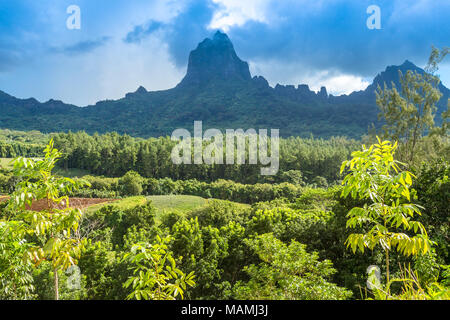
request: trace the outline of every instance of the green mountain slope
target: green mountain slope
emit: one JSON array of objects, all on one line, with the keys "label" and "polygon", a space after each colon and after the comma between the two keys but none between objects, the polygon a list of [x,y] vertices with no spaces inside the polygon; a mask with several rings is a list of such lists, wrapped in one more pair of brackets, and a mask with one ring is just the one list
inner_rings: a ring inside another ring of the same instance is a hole
[{"label": "green mountain slope", "polygon": [[[408,61],[400,66],[391,66],[377,76],[372,84],[365,90],[337,97],[327,94],[326,87],[317,93],[309,89],[307,85],[291,86],[276,85],[273,89],[263,77],[251,77],[247,63],[239,59],[230,40],[226,34],[217,32],[212,39],[205,39],[190,53],[187,73],[183,80],[174,88],[168,90],[149,92],[143,87],[119,100],[102,101],[92,106],[80,107],[53,100],[41,103],[34,99],[20,100],[0,91],[0,128],[23,130],[39,130],[43,132],[72,131],[84,130],[90,133],[115,131],[141,137],[170,135],[175,128],[186,128],[192,132],[194,120],[202,120],[204,129],[210,127],[222,129],[274,128],[279,129],[282,136],[308,136],[327,137],[341,135],[357,138],[373,123],[377,126],[377,110],[374,92],[378,84],[395,82],[398,86],[398,71],[413,70],[424,71]],[[450,91],[441,84],[440,90],[444,95],[439,104],[438,114],[444,110]]]}]

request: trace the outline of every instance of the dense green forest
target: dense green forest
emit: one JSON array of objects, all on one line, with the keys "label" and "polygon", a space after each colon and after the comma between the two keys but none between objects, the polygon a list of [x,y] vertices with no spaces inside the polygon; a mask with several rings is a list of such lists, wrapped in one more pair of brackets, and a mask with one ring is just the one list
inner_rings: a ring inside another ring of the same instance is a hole
[{"label": "dense green forest", "polygon": [[[342,161],[348,158],[350,154],[358,145],[357,141],[344,138],[332,138],[328,140],[295,138],[281,139],[280,144],[280,167],[277,177],[267,177],[261,176],[259,166],[249,165],[247,157],[246,165],[174,165],[170,157],[171,151],[177,143],[169,138],[151,138],[146,140],[133,138],[112,133],[110,134],[90,136],[83,132],[77,133],[59,134],[54,136],[55,144],[65,155],[64,159],[60,164],[67,168],[78,168],[87,170],[95,175],[116,176],[123,176],[127,171],[134,170],[144,177],[150,178],[195,179],[203,181],[214,181],[218,179],[227,179],[245,183],[290,181],[289,179],[303,179],[307,182],[312,182],[317,177],[323,177],[326,181],[333,182],[338,179],[338,169]],[[299,171],[303,175],[294,178],[294,171]]]},{"label": "dense green forest", "polygon": [[[353,232],[347,226],[347,213],[353,208],[370,204],[370,200],[342,196],[342,186],[319,188],[296,183],[266,184],[241,184],[231,181],[202,182],[197,180],[180,180],[145,178],[132,171],[119,178],[88,176],[72,179],[55,176],[55,183],[64,187],[55,199],[66,194],[81,197],[103,197],[121,199],[87,210],[78,221],[73,215],[68,215],[80,225],[73,229],[80,238],[80,251],[59,247],[54,251],[74,257],[66,262],[47,252],[45,248],[56,244],[46,241],[47,231],[34,232],[28,243],[35,243],[42,248],[41,257],[38,250],[29,263],[24,263],[21,256],[34,246],[20,247],[20,229],[5,222],[20,221],[11,202],[2,203],[2,230],[12,238],[3,238],[0,264],[2,268],[2,299],[53,299],[55,294],[54,283],[56,268],[60,285],[58,295],[59,299],[124,299],[128,297],[148,298],[156,288],[138,289],[123,284],[133,278],[136,265],[132,253],[147,248],[149,256],[162,245],[169,251],[180,272],[173,283],[181,279],[189,283],[183,298],[196,299],[358,299],[373,295],[365,286],[367,278],[366,267],[375,264],[382,268],[386,260],[381,246],[363,253],[354,253],[347,247],[346,238]],[[414,202],[424,207],[417,221],[422,223],[434,245],[428,253],[406,256],[393,249],[389,258],[391,278],[403,276],[407,265],[417,272],[423,292],[415,287],[417,297],[441,298],[449,292],[441,288],[447,282],[449,216],[448,197],[450,190],[448,161],[437,160],[432,163],[424,163],[413,171],[417,177],[412,183],[411,192]],[[3,168],[1,184],[3,192],[16,189],[13,195],[28,189],[29,197],[40,197],[32,191],[39,186],[35,174],[27,172],[49,165],[48,151],[46,157],[29,166],[30,162],[17,161],[14,172]],[[148,195],[191,194],[209,199],[206,203],[188,211],[172,210],[160,211],[153,203]],[[44,227],[46,219],[43,214],[35,218],[21,214],[27,230],[53,230],[54,225]],[[75,288],[65,285],[72,274],[64,272],[70,264],[74,260],[81,271],[79,286]],[[401,286],[393,286],[391,295],[402,293]],[[165,288],[166,297],[171,297],[169,288]],[[71,225],[66,220],[61,231]],[[357,231],[368,231],[367,227],[361,226]],[[31,180],[24,180],[26,174],[30,174]],[[35,200],[25,198],[23,204]],[[252,206],[243,206],[238,203],[248,203]],[[21,180],[16,176],[22,170]],[[415,232],[405,230],[410,236]],[[36,181],[32,187],[28,181]],[[381,281],[386,281],[384,272]]]},{"label": "dense green forest", "polygon": [[[226,179],[244,183],[271,182],[284,182],[332,184],[339,179],[338,170],[341,164],[360,143],[355,140],[342,137],[334,137],[329,139],[293,138],[280,139],[280,166],[278,174],[274,177],[260,176],[260,167],[248,164],[248,157],[245,165],[174,165],[170,157],[171,151],[177,142],[167,137],[143,139],[115,133],[89,135],[84,132],[71,133],[45,134],[46,142],[52,137],[57,148],[63,152],[63,158],[57,165],[64,169],[83,169],[95,175],[103,175],[109,177],[119,177],[132,170],[147,178],[170,178],[174,180],[182,180],[194,179],[211,182],[220,179]],[[19,155],[32,157],[42,155],[42,149],[45,144],[23,144],[20,139],[11,139],[0,142],[0,157],[9,158]],[[11,132],[20,137],[20,131],[0,130],[0,138],[3,131],[5,136],[14,136]],[[44,142],[36,139],[31,134],[26,138],[35,141]]]},{"label": "dense green forest", "polygon": [[[347,213],[356,206],[363,207],[369,200],[342,196],[343,187],[338,182],[344,178],[338,173],[342,162],[353,158],[350,152],[360,149],[361,142],[339,138],[325,140],[293,138],[282,140],[280,148],[280,173],[270,181],[258,181],[258,170],[231,171],[228,180],[219,179],[220,166],[188,166],[178,171],[170,161],[157,162],[157,159],[166,159],[173,142],[167,138],[145,140],[112,134],[91,136],[81,132],[50,135],[64,152],[59,155],[59,175],[71,174],[74,164],[92,173],[70,179],[78,188],[64,188],[57,197],[67,195],[72,199],[87,198],[123,199],[95,206],[83,213],[77,232],[83,240],[79,256],[74,259],[81,271],[80,281],[76,289],[62,284],[57,295],[61,299],[118,299],[151,297],[150,293],[123,284],[133,278],[136,265],[131,252],[139,245],[153,254],[155,247],[144,244],[157,244],[168,249],[180,272],[178,280],[183,279],[189,283],[183,297],[193,299],[358,299],[375,294],[366,287],[367,276],[366,269],[369,265],[384,266],[386,259],[380,246],[363,253],[353,253],[345,242],[351,231],[347,225]],[[449,217],[448,198],[450,191],[448,154],[449,142],[446,136],[423,136],[416,151],[419,159],[413,159],[410,169],[416,176],[410,188],[414,202],[424,207],[418,219],[435,245],[425,254],[407,256],[393,250],[389,258],[391,277],[404,277],[408,265],[420,278],[420,287],[415,287],[416,295],[428,294],[428,298],[445,298],[449,259],[448,247]],[[18,238],[11,243],[18,251],[2,246],[1,256],[2,266],[11,265],[9,261],[16,261],[16,265],[2,270],[2,299],[53,299],[55,294],[54,285],[55,270],[51,259],[47,258],[33,268],[33,262],[23,265],[20,258],[28,248],[17,248]],[[151,196],[195,195],[210,200],[190,210],[160,210],[154,205]],[[0,192],[7,194],[16,193],[25,177],[19,161],[14,167],[0,169]],[[39,161],[47,161],[50,153],[24,148],[15,150],[30,156],[38,155],[34,168]],[[110,167],[118,171],[99,171],[106,162],[90,166],[82,166],[103,158],[97,154],[110,154]],[[70,276],[62,264],[58,269],[58,283],[67,283]],[[1,204],[3,218],[15,216],[10,202]],[[144,167],[140,167],[139,154],[149,160],[154,171],[146,172]],[[29,241],[45,244],[44,236],[35,235]],[[3,145],[16,147],[20,142],[10,138]],[[392,295],[401,295],[402,287],[393,285]],[[29,228],[36,228],[38,221],[26,220]],[[283,270],[278,264],[287,262],[291,267]],[[301,289],[292,290],[291,283],[298,283]],[[179,174],[187,174],[188,179],[176,179]],[[397,157],[403,157],[401,146]],[[243,172],[251,173],[242,179]],[[368,230],[362,225],[358,231]],[[167,298],[172,297],[166,287]],[[2,224],[4,233],[8,225]],[[386,281],[383,271],[381,281]]]},{"label": "dense green forest", "polygon": [[0,130],[0,299],[244,299],[304,300],[327,299],[450,299],[450,254],[449,250],[450,214],[450,147],[448,110],[442,113],[442,122],[435,124],[436,104],[441,97],[433,71],[448,51],[433,50],[427,75],[411,71],[401,76],[401,90],[378,86],[376,97],[384,125],[378,132],[371,131],[359,141],[341,137],[327,139],[289,138],[280,140],[280,169],[275,176],[260,176],[260,165],[174,165],[170,159],[171,150],[176,142],[167,137],[144,139],[113,133],[90,135],[84,132],[43,134],[35,132]]}]

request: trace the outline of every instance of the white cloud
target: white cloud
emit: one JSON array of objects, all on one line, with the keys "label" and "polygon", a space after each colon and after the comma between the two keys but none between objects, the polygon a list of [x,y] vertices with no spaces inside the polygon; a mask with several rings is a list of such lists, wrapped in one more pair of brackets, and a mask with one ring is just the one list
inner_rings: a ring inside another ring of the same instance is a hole
[{"label": "white cloud", "polygon": [[[86,54],[68,56],[63,54],[53,54],[44,56],[38,61],[31,61],[25,64],[11,72],[0,73],[0,89],[19,98],[27,98],[31,96],[42,102],[52,99],[56,99],[80,106],[84,106],[95,103],[100,100],[123,98],[127,92],[133,92],[141,85],[150,91],[168,89],[173,87],[184,77],[184,70],[179,70],[173,63],[168,53],[167,46],[155,37],[149,37],[138,45],[125,44],[121,39],[117,39]],[[13,84],[18,82],[22,83],[19,87]]]},{"label": "white cloud", "polygon": [[[119,41],[111,51],[106,46],[100,58],[92,61],[93,64],[101,63],[98,68],[100,73],[98,78],[99,84],[103,98],[116,99],[122,97],[128,92],[134,91],[141,85],[150,91],[170,89],[180,82],[186,70],[179,70],[173,63],[168,53],[167,46],[155,37],[150,37],[138,45],[130,45]],[[114,69],[110,67],[114,65]]]},{"label": "white cloud", "polygon": [[[132,27],[149,19],[157,19],[161,21],[168,21],[181,10],[181,4],[162,0],[155,1],[139,0],[128,6],[119,3],[100,0],[98,4],[87,0],[80,0],[82,15],[82,29],[78,31],[67,30],[65,26],[66,13],[64,4],[59,4],[57,8],[52,7],[42,15],[37,15],[39,22],[48,29],[25,30],[21,32],[22,38],[26,39],[32,49],[22,52],[30,58],[12,69],[0,73],[0,90],[20,98],[34,97],[41,102],[54,99],[81,106],[95,103],[100,100],[122,98],[127,92],[133,92],[141,85],[150,91],[172,88],[179,82],[184,74],[184,70],[180,70],[174,66],[165,43],[154,37],[149,37],[139,45],[123,43],[123,39]],[[91,51],[68,55],[47,49],[69,47],[82,41],[92,41],[106,36],[111,40]],[[106,13],[99,19],[92,18],[99,9]],[[43,10],[36,3],[34,10]],[[105,11],[108,4],[115,7]]]},{"label": "white cloud", "polygon": [[[324,77],[315,84],[310,85],[312,90],[318,91],[322,85],[327,88],[328,93],[335,95],[349,94],[355,91],[365,90],[370,83],[362,78],[357,76],[351,75],[342,74],[336,76]],[[309,81],[314,80],[313,78]]]},{"label": "white cloud", "polygon": [[220,5],[221,7],[214,15],[209,27],[212,29],[220,29],[227,31],[234,26],[241,26],[251,20],[261,22],[266,22],[266,14],[270,0],[213,0],[213,2]]},{"label": "white cloud", "polygon": [[327,70],[311,70],[306,66],[285,62],[281,62],[273,60],[262,60],[249,62],[252,75],[260,75],[266,78],[271,86],[275,86],[277,83],[285,85],[290,85],[307,84],[311,90],[319,91],[321,86],[325,86],[330,94],[336,95],[348,94],[354,91],[364,90],[371,83],[372,79],[365,79],[361,77],[349,74],[344,74],[339,72]]}]

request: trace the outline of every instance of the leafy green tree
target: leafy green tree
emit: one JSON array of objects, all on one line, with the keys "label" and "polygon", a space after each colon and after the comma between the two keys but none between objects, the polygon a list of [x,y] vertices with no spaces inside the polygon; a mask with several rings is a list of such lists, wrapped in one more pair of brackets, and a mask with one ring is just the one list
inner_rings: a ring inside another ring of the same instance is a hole
[{"label": "leafy green tree", "polygon": [[385,82],[383,90],[379,85],[376,94],[376,102],[380,109],[379,118],[384,120],[386,124],[383,127],[383,138],[402,142],[404,145],[405,160],[409,162],[413,161],[416,146],[421,137],[427,132],[430,132],[434,126],[434,117],[437,109],[435,104],[441,99],[442,95],[438,88],[440,81],[439,77],[433,74],[438,70],[438,64],[445,56],[449,52],[448,47],[441,52],[433,47],[425,72],[421,73],[414,71],[408,70],[404,75],[399,71],[401,91],[398,91],[394,83],[392,83],[392,88],[388,88]]},{"label": "leafy green tree", "polygon": [[328,187],[328,183],[326,179],[325,178],[320,176],[316,176],[316,177],[311,180],[313,181],[311,181],[313,185],[319,188],[326,188]]},{"label": "leafy green tree", "polygon": [[384,134],[383,137],[389,139],[402,141],[405,145],[406,161],[413,161],[415,147],[418,141],[423,134],[434,126],[434,116],[437,109],[435,105],[438,102],[442,95],[437,87],[439,80],[430,75],[422,74],[408,70],[404,76],[400,71],[401,92],[399,92],[393,83],[390,90],[385,83],[384,91],[378,86],[377,97],[377,103],[381,110],[379,117],[384,119],[386,123],[383,127]]},{"label": "leafy green tree", "polygon": [[450,236],[450,206],[447,204],[450,197],[450,162],[441,160],[433,163],[424,163],[418,171],[418,177],[414,182],[414,188],[417,192],[418,203],[425,208],[423,215],[418,219],[427,227],[427,231],[430,237],[436,244],[435,248],[438,254],[438,259],[441,264],[450,264],[450,255],[448,243]]},{"label": "leafy green tree", "polygon": [[[61,153],[53,147],[52,139],[44,150],[45,156],[42,160],[36,160],[19,157],[14,161],[14,174],[21,179],[10,199],[9,208],[14,214],[11,220],[15,221],[23,232],[23,236],[28,235],[34,236],[34,240],[27,252],[27,258],[37,266],[43,261],[50,261],[52,265],[54,276],[55,300],[59,300],[58,270],[63,271],[76,263],[81,254],[83,243],[77,233],[79,224],[82,214],[80,210],[71,208],[69,204],[69,198],[64,195],[85,185],[86,181],[80,180],[75,181],[69,178],[58,177],[51,174],[57,160],[61,157]],[[41,201],[45,207],[39,211],[32,210],[32,204]]]},{"label": "leafy green tree", "polygon": [[439,68],[439,63],[441,63],[446,56],[450,53],[450,47],[445,47],[441,50],[438,49],[433,46],[432,49],[427,66],[426,71],[432,74],[434,74]]},{"label": "leafy green tree", "polygon": [[170,242],[170,237],[163,238],[157,237],[157,242],[153,244],[143,243],[138,243],[132,246],[131,251],[125,255],[125,258],[135,265],[133,273],[135,275],[131,277],[123,284],[127,288],[131,286],[133,290],[126,299],[165,300],[175,300],[178,295],[182,298],[187,286],[195,286],[193,271],[187,275],[177,268],[175,260],[172,256],[172,253],[168,250],[167,243]]},{"label": "leafy green tree", "polygon": [[[75,268],[68,268],[65,272],[60,272],[59,277],[59,282],[66,284],[59,287],[59,299],[64,300],[82,300],[87,298],[87,293],[85,287],[85,281],[86,275]],[[54,299],[55,293],[55,288],[52,281],[54,277],[53,273],[54,271],[51,262],[43,261],[38,268],[34,268],[32,273],[33,275],[36,297],[37,300],[50,300]]]},{"label": "leafy green tree", "polygon": [[187,272],[195,272],[197,285],[189,293],[189,299],[205,298],[208,299],[220,299],[224,287],[228,286],[228,283],[224,283],[222,276],[224,272],[221,264],[228,255],[228,247],[227,238],[223,236],[218,228],[208,225],[204,227],[200,226],[198,218],[183,219],[174,224],[171,231],[172,240],[170,249],[178,256],[184,257],[180,263],[180,267]]},{"label": "leafy green tree", "polygon": [[221,200],[212,199],[208,200],[208,204],[198,209],[191,211],[187,216],[187,218],[198,218],[199,224],[202,226],[211,226],[217,228],[223,227],[232,221],[238,222],[242,224],[244,218],[243,210],[244,212],[244,207],[241,205],[233,202]]},{"label": "leafy green tree", "polygon": [[125,292],[121,297],[115,295],[116,291],[121,292],[125,291],[122,286],[122,283],[126,281],[128,277],[127,272],[119,272],[122,277],[114,275],[113,273],[117,267],[118,270],[121,266],[119,260],[118,253],[112,249],[112,245],[111,242],[101,240],[94,243],[90,237],[86,243],[84,253],[79,261],[79,266],[84,276],[86,277],[85,284],[87,299],[92,300],[124,299],[126,296]]},{"label": "leafy green tree", "polygon": [[[389,282],[389,253],[394,247],[403,254],[409,256],[421,253],[425,254],[430,250],[432,243],[428,238],[425,228],[420,222],[411,220],[415,214],[421,215],[418,205],[411,203],[410,187],[412,183],[413,174],[407,171],[400,172],[398,161],[394,160],[394,154],[398,143],[393,144],[388,141],[382,141],[378,139],[378,143],[368,148],[364,146],[362,151],[356,151],[352,153],[353,159],[342,162],[341,173],[348,167],[349,171],[343,181],[344,187],[341,195],[346,198],[350,193],[353,198],[363,199],[368,202],[362,207],[355,207],[348,212],[347,228],[368,227],[368,232],[350,234],[345,243],[355,252],[359,249],[362,253],[366,247],[372,250],[379,244],[385,253],[386,273],[387,284]],[[407,235],[413,231],[417,234],[413,236]]]},{"label": "leafy green tree", "polygon": [[119,185],[121,186],[123,194],[129,196],[138,195],[142,194],[143,188],[143,179],[137,172],[133,171],[129,171],[120,179],[119,180]]},{"label": "leafy green tree", "polygon": [[239,281],[234,288],[235,295],[237,299],[246,299],[297,300],[345,299],[350,297],[351,293],[347,290],[327,281],[336,270],[332,268],[332,263],[328,260],[320,261],[317,252],[309,253],[306,250],[306,246],[293,240],[288,246],[270,234],[263,234],[254,239],[247,240],[248,245],[255,251],[262,261],[259,265],[253,264],[244,268],[251,279],[247,282]]},{"label": "leafy green tree", "polygon": [[30,261],[22,258],[31,246],[24,237],[24,233],[23,226],[19,223],[15,221],[8,221],[0,220],[0,300],[9,300],[30,299],[34,297],[33,292],[35,288],[33,284],[32,269],[32,265]]},{"label": "leafy green tree", "polygon": [[[428,73],[434,74],[438,71],[439,67],[439,63],[450,53],[450,47],[446,47],[440,50],[432,46],[432,51],[428,62],[427,69]],[[442,124],[441,128],[435,128],[434,132],[443,135],[447,135],[450,127],[450,121],[449,123],[450,115],[450,97],[447,104],[447,110],[442,113]]]},{"label": "leafy green tree", "polygon": [[289,170],[287,171],[282,173],[281,176],[280,180],[284,182],[292,183],[293,184],[302,186],[305,184],[303,180],[303,176],[301,171],[299,170]]},{"label": "leafy green tree", "polygon": [[[442,283],[434,282],[424,287],[420,278],[418,272],[413,270],[409,266],[401,269],[401,273],[400,278],[394,278],[383,288],[380,283],[372,282],[374,297],[378,300],[450,300],[450,287]],[[401,291],[397,294],[392,294],[390,288],[393,283],[402,283]]]}]

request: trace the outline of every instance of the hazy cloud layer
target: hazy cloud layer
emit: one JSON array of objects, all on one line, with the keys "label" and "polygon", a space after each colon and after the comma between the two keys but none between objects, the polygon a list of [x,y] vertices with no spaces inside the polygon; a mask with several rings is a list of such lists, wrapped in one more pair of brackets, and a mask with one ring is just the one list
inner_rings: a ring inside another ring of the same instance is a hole
[{"label": "hazy cloud layer", "polygon": [[81,41],[75,44],[66,46],[64,47],[54,48],[53,47],[51,51],[58,53],[63,53],[71,55],[76,54],[81,54],[90,52],[96,49],[105,45],[111,38],[107,36],[105,36],[101,38],[96,40],[91,40]]}]

